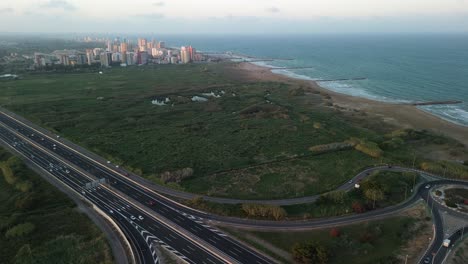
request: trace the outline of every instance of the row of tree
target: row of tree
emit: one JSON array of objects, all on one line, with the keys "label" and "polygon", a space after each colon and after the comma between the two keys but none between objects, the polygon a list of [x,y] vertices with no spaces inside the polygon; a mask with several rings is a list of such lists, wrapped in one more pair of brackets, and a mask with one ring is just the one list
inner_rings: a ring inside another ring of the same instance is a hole
[{"label": "row of tree", "polygon": [[286,211],[282,208],[283,207],[273,205],[251,204],[242,204],[242,209],[249,217],[253,217],[258,218],[256,217],[267,218],[272,218],[276,220],[280,220],[285,218],[287,215]]}]

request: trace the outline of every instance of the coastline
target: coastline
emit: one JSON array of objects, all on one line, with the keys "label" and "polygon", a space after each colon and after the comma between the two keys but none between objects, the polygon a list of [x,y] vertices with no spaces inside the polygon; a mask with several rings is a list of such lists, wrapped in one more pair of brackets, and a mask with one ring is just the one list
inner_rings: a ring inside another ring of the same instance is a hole
[{"label": "coastline", "polygon": [[271,68],[246,62],[236,64],[237,69],[245,72],[244,76],[250,80],[255,81],[278,81],[288,83],[299,83],[304,86],[310,91],[318,91],[330,95],[333,104],[351,110],[355,109],[364,112],[370,116],[383,119],[386,122],[395,126],[403,128],[424,129],[451,137],[468,147],[468,127],[456,124],[441,118],[411,105],[407,105],[378,101],[335,92],[320,86],[316,81],[298,79],[281,74],[272,72]]}]

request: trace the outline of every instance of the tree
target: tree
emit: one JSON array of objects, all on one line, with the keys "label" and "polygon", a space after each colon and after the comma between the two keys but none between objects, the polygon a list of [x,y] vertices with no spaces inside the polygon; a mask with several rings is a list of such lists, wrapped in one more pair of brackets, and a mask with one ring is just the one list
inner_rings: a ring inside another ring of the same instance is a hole
[{"label": "tree", "polygon": [[360,202],[356,201],[355,200],[352,204],[352,208],[354,212],[358,213],[362,213],[365,212],[365,208]]},{"label": "tree", "polygon": [[328,263],[329,252],[325,247],[311,242],[305,243],[298,243],[293,246],[291,250],[294,259],[297,263],[304,264],[324,264]]},{"label": "tree", "polygon": [[335,238],[340,236],[341,234],[338,228],[332,228],[330,231],[330,236]]},{"label": "tree", "polygon": [[364,196],[365,194],[366,198],[373,201],[373,207],[375,210],[375,204],[378,199],[379,201],[384,199],[384,194],[382,190],[378,188],[369,188],[364,191]]}]

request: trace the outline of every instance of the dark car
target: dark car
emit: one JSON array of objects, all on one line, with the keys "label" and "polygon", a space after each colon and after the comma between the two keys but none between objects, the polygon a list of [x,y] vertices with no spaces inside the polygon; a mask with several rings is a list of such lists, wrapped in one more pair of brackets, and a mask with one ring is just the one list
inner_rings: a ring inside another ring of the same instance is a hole
[{"label": "dark car", "polygon": [[429,256],[427,256],[423,261],[424,264],[428,264],[431,263],[431,257]]}]

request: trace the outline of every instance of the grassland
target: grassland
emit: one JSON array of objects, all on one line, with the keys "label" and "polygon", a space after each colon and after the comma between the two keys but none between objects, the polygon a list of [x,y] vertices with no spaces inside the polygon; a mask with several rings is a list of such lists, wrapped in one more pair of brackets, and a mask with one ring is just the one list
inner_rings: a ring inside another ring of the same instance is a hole
[{"label": "grassland", "polygon": [[[220,64],[205,65],[167,65],[106,69],[104,73],[34,74],[24,75],[20,81],[0,82],[0,104],[32,121],[56,132],[157,183],[162,183],[160,174],[191,167],[194,173],[190,178],[166,183],[172,187],[192,192],[216,196],[255,199],[283,198],[317,194],[332,190],[366,167],[382,163],[393,163],[411,166],[414,156],[417,164],[425,160],[420,146],[449,149],[464,152],[463,146],[452,140],[424,132],[409,132],[393,133],[396,128],[385,125],[382,121],[366,119],[364,114],[358,112],[349,114],[327,106],[327,95],[319,93],[303,93],[299,85],[276,82],[253,82],[237,78],[230,65]],[[353,138],[357,139],[355,148],[316,153],[309,150],[313,146],[347,141]],[[212,92],[222,95],[219,99],[211,96],[207,102],[192,102],[191,97]],[[172,100],[165,106],[152,105],[151,100]]]},{"label": "grassland", "polygon": [[[26,167],[22,162],[0,148],[0,161],[2,168],[0,174],[0,263],[113,263],[113,258],[108,244],[103,234],[84,214],[78,211],[75,204],[67,197]],[[28,185],[27,189],[21,188],[24,183]],[[8,176],[4,174],[5,171],[12,172]],[[7,166],[11,170],[4,170]]]}]

